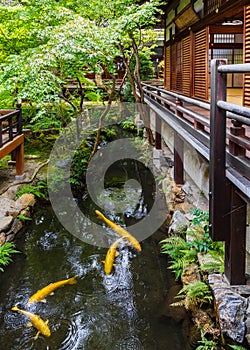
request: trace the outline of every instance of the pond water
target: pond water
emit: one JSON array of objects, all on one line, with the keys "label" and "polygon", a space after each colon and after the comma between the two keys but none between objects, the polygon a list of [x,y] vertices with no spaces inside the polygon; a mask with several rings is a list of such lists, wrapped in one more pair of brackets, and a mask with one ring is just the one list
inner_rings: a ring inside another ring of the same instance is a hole
[{"label": "pond water", "polygon": [[[122,350],[180,350],[189,349],[188,335],[180,323],[176,323],[161,317],[167,289],[171,286],[167,279],[166,266],[162,267],[162,261],[166,259],[159,256],[159,249],[152,236],[141,242],[143,252],[139,253],[124,242],[119,245],[118,250],[119,254],[112,274],[105,276],[103,262],[108,248],[99,247],[88,244],[71,235],[60,223],[49,204],[36,209],[32,223],[28,227],[25,233],[19,236],[16,242],[17,248],[22,252],[14,256],[14,262],[7,267],[0,277],[0,319],[1,325],[0,334],[1,344],[0,348],[6,350],[76,350],[80,349],[93,350],[107,350],[111,349]],[[52,282],[68,278],[77,275],[77,283],[59,288],[51,295],[47,296],[46,303],[38,303],[27,305],[28,298],[38,290]],[[35,340],[36,331],[34,327],[26,327],[28,320],[24,315],[10,310],[16,304],[22,309],[27,310],[38,315],[44,320],[49,320],[48,324],[51,330],[51,337],[41,335]],[[136,220],[148,210],[143,196],[136,210],[130,213],[131,220]],[[78,200],[87,211],[94,212],[92,206],[87,195]],[[107,194],[111,193],[119,197],[119,189],[107,189]]]}]

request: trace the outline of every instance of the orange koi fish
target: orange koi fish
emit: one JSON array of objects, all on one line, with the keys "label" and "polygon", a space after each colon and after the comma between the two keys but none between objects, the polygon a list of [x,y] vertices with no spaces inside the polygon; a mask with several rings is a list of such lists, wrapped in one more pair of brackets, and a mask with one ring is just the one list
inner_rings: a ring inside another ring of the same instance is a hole
[{"label": "orange koi fish", "polygon": [[46,302],[45,297],[48,295],[52,294],[54,291],[54,290],[67,284],[71,284],[69,285],[75,284],[77,283],[76,278],[76,276],[73,277],[65,280],[58,281],[54,283],[52,283],[45,287],[39,290],[29,298],[28,303],[28,304],[42,301],[42,302]]},{"label": "orange koi fish", "polygon": [[37,339],[40,333],[47,337],[48,337],[52,334],[51,333],[50,329],[48,325],[49,320],[45,321],[37,315],[27,311],[20,309],[16,306],[15,306],[11,308],[12,311],[16,311],[19,312],[24,315],[30,319],[30,323],[27,324],[28,327],[33,326],[38,330],[37,335],[36,333],[35,339]]},{"label": "orange koi fish", "polygon": [[97,210],[95,211],[99,218],[101,219],[113,229],[121,236],[127,240],[133,247],[139,251],[141,251],[141,247],[140,244],[136,238],[132,236],[129,232],[120,226],[116,224],[104,216],[100,211]]}]

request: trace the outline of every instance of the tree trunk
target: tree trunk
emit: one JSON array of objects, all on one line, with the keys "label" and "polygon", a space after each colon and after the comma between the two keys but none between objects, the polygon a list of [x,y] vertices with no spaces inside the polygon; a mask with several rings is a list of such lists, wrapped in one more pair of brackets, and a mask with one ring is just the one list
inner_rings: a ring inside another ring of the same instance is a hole
[{"label": "tree trunk", "polygon": [[101,129],[102,129],[103,121],[110,110],[114,95],[115,89],[115,83],[116,79],[114,75],[113,80],[113,82],[111,92],[109,96],[108,104],[107,104],[105,109],[102,113],[99,119],[99,121],[97,133],[94,146],[91,154],[89,158],[88,162],[89,164],[91,160],[97,151],[99,143],[100,143]]}]

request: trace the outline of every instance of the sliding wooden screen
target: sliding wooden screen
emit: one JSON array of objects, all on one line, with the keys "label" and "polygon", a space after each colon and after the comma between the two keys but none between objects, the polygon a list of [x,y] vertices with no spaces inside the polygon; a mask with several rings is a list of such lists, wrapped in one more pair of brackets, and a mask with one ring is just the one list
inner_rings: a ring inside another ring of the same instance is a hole
[{"label": "sliding wooden screen", "polygon": [[208,98],[208,46],[209,44],[208,29],[206,28],[194,34],[194,97],[207,100]]},{"label": "sliding wooden screen", "polygon": [[177,89],[177,60],[176,62],[177,54],[177,43],[174,43],[171,47],[171,90],[176,91]]},{"label": "sliding wooden screen", "polygon": [[[246,63],[250,63],[250,6],[246,6],[244,9],[244,62]],[[250,107],[250,74],[245,74],[244,77],[243,105],[247,107]]]},{"label": "sliding wooden screen", "polygon": [[172,47],[169,46],[165,47],[165,59],[164,76],[164,85],[165,89],[170,90],[171,86],[171,48]]},{"label": "sliding wooden screen", "polygon": [[191,94],[191,85],[192,81],[191,76],[191,70],[192,66],[191,57],[191,38],[192,37],[188,36],[182,40],[182,93],[185,95],[190,96]]}]

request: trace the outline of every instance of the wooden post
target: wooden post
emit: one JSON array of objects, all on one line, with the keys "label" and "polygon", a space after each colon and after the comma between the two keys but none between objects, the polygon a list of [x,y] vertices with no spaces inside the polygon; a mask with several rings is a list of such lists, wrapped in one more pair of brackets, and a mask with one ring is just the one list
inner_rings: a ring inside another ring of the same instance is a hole
[{"label": "wooden post", "polygon": [[155,115],[155,148],[159,150],[161,150],[162,147],[161,146],[162,139],[161,136],[161,129],[162,123],[161,119],[157,114],[156,112]]},{"label": "wooden post", "polygon": [[[157,96],[161,97],[161,93],[159,89],[157,89]],[[156,103],[157,101],[160,105],[161,103],[161,99],[160,98],[156,98]]]},{"label": "wooden post", "polygon": [[237,192],[236,188],[233,186],[231,194],[231,226],[230,235],[225,243],[225,274],[228,280],[231,285],[236,285],[245,284],[245,270],[246,248],[246,219],[247,207],[246,203]]},{"label": "wooden post", "polygon": [[[183,113],[176,109],[175,111],[175,115],[178,117],[183,117]],[[182,101],[178,98],[176,98],[176,106],[182,106],[183,105]]]},{"label": "wooden post", "polygon": [[183,185],[184,183],[184,167],[183,163],[184,151],[184,143],[183,139],[179,136],[177,132],[175,130],[174,135],[174,180],[177,185]]},{"label": "wooden post", "polygon": [[226,101],[226,75],[218,72],[218,66],[222,64],[226,64],[226,60],[212,60],[211,65],[211,85],[210,118],[210,147],[209,176],[209,210],[210,230],[210,234],[213,240],[224,240],[228,239],[230,231],[230,211],[229,188],[226,176],[226,112],[217,106],[217,101],[219,100]]},{"label": "wooden post", "polygon": [[16,175],[18,176],[22,176],[24,172],[24,142],[22,142],[16,149]]},{"label": "wooden post", "polygon": [[[184,166],[183,162],[184,158],[184,142],[183,140],[175,130],[174,133],[174,180],[177,185],[183,185],[184,183]],[[183,116],[182,112],[181,112],[176,109],[174,114],[178,117],[182,117]],[[176,99],[176,106],[182,106],[182,101],[180,101],[177,97]]]}]

